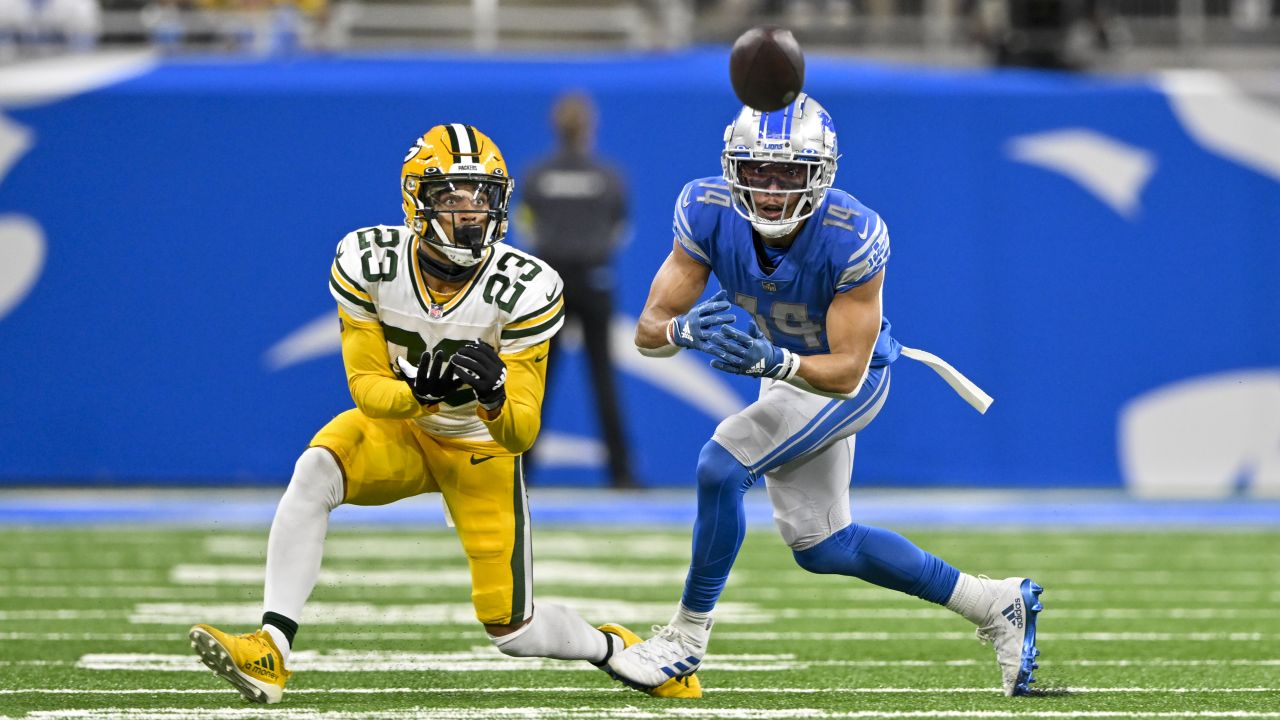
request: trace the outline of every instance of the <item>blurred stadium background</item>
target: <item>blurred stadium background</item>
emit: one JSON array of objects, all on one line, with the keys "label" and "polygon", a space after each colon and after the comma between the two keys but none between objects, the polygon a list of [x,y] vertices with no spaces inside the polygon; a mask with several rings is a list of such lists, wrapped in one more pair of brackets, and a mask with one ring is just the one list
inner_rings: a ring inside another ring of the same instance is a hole
[{"label": "blurred stadium background", "polygon": [[[613,343],[636,475],[644,485],[687,487],[691,462],[718,420],[752,399],[752,383],[717,373],[687,354],[667,363],[640,358],[628,340],[653,272],[668,252],[673,194],[690,178],[717,174],[722,128],[737,106],[726,79],[727,42],[744,27],[773,20],[793,25],[808,54],[807,89],[834,113],[843,155],[837,182],[889,219],[895,246],[885,308],[901,340],[949,358],[997,398],[991,413],[979,418],[917,363],[899,364],[893,401],[864,435],[856,481],[862,485],[1127,488],[1142,496],[1280,496],[1280,243],[1280,23],[1276,4],[1008,0],[998,48],[990,54],[972,32],[991,9],[940,2],[585,2],[541,0],[212,5],[84,4],[85,31],[41,22],[77,0],[3,0],[30,16],[8,33],[8,62],[0,66],[0,332],[5,340],[1,483],[280,485],[316,427],[348,405],[324,275],[335,241],[356,226],[399,222],[396,166],[410,140],[435,122],[475,123],[498,141],[518,179],[554,142],[548,118],[555,96],[573,88],[593,95],[600,109],[599,150],[629,177],[633,234],[616,261],[617,311]],[[552,390],[534,485],[602,485],[602,456],[589,384],[567,381]],[[584,378],[585,363],[570,351],[564,378]],[[581,338],[570,327],[561,340],[572,351]]]},{"label": "blurred stadium background", "polygon": [[[438,122],[472,122],[499,142],[517,178],[554,144],[547,116],[559,92],[586,90],[600,106],[599,150],[629,177],[633,236],[620,254],[613,342],[635,474],[651,493],[591,493],[607,481],[579,336],[566,329],[563,370],[550,398],[532,488],[535,527],[573,528],[590,521],[662,527],[664,547],[681,547],[692,517],[692,463],[720,418],[751,401],[752,383],[714,373],[691,357],[646,361],[630,348],[631,327],[670,241],[671,202],[685,180],[717,173],[722,130],[737,106],[727,81],[728,45],[741,30],[767,22],[792,28],[808,54],[807,89],[833,112],[843,154],[836,183],[885,215],[895,238],[884,302],[901,340],[945,356],[997,399],[987,416],[977,416],[921,365],[899,362],[891,401],[859,441],[854,519],[927,532],[980,563],[986,548],[1035,569],[1069,589],[1056,606],[1081,617],[1126,602],[1124,574],[1193,546],[1189,564],[1228,563],[1235,573],[1214,598],[1212,573],[1190,582],[1179,564],[1140,576],[1151,597],[1213,613],[1215,645],[1191,636],[1173,655],[1230,663],[1248,641],[1253,704],[1170,705],[1177,692],[1125,711],[1183,707],[1265,713],[1275,685],[1275,540],[1280,514],[1280,0],[371,0],[359,2],[0,0],[0,521],[12,542],[0,557],[0,717],[73,700],[31,700],[42,668],[117,649],[113,628],[75,614],[107,593],[121,604],[206,598],[256,603],[253,572],[181,577],[163,531],[132,526],[235,529],[237,543],[256,546],[298,453],[326,419],[349,406],[326,277],[334,244],[351,228],[400,221],[396,174],[406,146]],[[431,501],[334,516],[346,531],[365,523],[440,527],[440,508]],[[216,565],[231,554],[187,531],[172,541]],[[1010,529],[1063,528],[1041,559]],[[780,594],[801,575],[780,556],[764,563]],[[652,608],[678,596],[680,557],[663,586],[650,588]],[[1151,654],[1150,637],[1109,647],[1119,659]],[[770,522],[762,491],[750,492],[750,519],[764,531]],[[1205,630],[1173,612],[1144,630]],[[154,687],[151,676],[121,674],[107,686]],[[572,593],[632,597],[620,586],[572,587]],[[87,687],[92,673],[79,667],[59,688]],[[42,645],[76,631],[93,646]],[[159,578],[154,587],[126,589],[137,572]],[[998,532],[973,543],[963,539],[971,527]],[[140,653],[153,642],[138,635],[123,645]],[[95,541],[119,549],[91,562]],[[1226,686],[1239,676],[1213,674],[1202,682]],[[578,557],[561,534],[552,552]],[[167,650],[184,653],[178,627]],[[1098,660],[1079,644],[1076,662]]]}]

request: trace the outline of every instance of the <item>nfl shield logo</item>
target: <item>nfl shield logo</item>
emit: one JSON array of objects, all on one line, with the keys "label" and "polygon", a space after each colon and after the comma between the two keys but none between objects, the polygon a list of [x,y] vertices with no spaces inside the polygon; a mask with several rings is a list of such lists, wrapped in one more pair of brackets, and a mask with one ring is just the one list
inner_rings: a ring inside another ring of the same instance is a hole
[{"label": "nfl shield logo", "polygon": [[443,308],[441,305],[432,303],[429,307],[429,316],[433,319],[438,319],[442,317],[443,313]]},{"label": "nfl shield logo", "polygon": [[768,281],[762,281],[762,285],[764,290],[771,293],[776,291],[776,287],[775,283]]}]

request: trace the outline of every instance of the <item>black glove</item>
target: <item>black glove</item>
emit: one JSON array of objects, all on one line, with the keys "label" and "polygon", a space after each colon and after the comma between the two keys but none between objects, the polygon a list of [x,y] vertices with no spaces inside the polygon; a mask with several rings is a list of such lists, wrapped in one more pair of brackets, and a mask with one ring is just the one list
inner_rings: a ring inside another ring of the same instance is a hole
[{"label": "black glove", "polygon": [[414,396],[421,404],[430,405],[439,403],[446,397],[461,389],[463,381],[457,377],[454,369],[442,350],[422,352],[415,377],[405,379],[412,389]]},{"label": "black glove", "polygon": [[481,405],[491,411],[501,407],[506,398],[505,384],[507,376],[507,369],[497,352],[489,345],[481,341],[472,341],[456,351],[451,360],[454,371],[461,380],[473,388]]}]

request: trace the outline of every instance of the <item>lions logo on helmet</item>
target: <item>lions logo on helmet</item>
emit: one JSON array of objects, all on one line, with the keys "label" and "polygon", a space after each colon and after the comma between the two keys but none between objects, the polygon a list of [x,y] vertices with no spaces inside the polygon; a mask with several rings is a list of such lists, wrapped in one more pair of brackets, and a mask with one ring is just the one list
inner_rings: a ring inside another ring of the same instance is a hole
[{"label": "lions logo on helmet", "polygon": [[[722,158],[723,177],[730,184],[733,209],[764,236],[774,238],[786,235],[818,210],[834,180],[838,158],[835,129],[830,114],[815,100],[802,92],[791,104],[780,110],[763,113],[745,105],[725,130]],[[762,207],[761,198],[781,199],[782,210],[770,212]]]},{"label": "lions logo on helmet", "polygon": [[[407,228],[457,266],[470,267],[479,263],[485,255],[487,248],[503,240],[507,230],[508,208],[514,185],[500,151],[490,138],[472,126],[455,123],[433,127],[417,140],[406,156],[401,173],[402,202]],[[484,217],[479,225],[473,221],[476,216]]]}]

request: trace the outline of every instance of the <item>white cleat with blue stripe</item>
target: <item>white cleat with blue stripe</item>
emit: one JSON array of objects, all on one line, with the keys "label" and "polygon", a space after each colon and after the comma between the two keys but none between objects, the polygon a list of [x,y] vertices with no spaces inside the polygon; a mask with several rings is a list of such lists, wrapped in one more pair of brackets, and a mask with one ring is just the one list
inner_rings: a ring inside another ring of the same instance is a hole
[{"label": "white cleat with blue stripe", "polygon": [[1039,598],[1044,589],[1031,579],[1014,577],[998,581],[989,581],[988,592],[992,598],[986,620],[975,632],[979,640],[993,645],[1002,675],[1004,692],[1008,696],[1026,695],[1030,693],[1029,684],[1035,682],[1032,672],[1039,667],[1036,658],[1040,653],[1036,646],[1036,627],[1038,614],[1043,608]]},{"label": "white cleat with blue stripe", "polygon": [[672,626],[654,626],[655,635],[647,640],[630,646],[612,656],[608,662],[610,673],[628,685],[640,688],[655,688],[670,680],[685,677],[695,672],[700,665],[705,649],[695,647],[688,637]]}]

